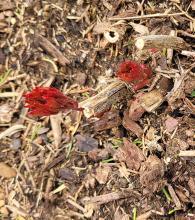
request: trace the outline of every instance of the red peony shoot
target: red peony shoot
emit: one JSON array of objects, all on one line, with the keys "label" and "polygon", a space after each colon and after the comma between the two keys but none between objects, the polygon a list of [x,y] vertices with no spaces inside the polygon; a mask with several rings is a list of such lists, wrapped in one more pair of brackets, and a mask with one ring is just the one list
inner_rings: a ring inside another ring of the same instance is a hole
[{"label": "red peony shoot", "polygon": [[23,95],[25,98],[25,103],[26,103],[25,107],[29,108],[29,114],[35,116],[47,116],[56,114],[61,111],[64,111],[69,109],[76,110],[80,111],[83,108],[78,108],[78,102],[67,96],[66,96],[61,92],[57,89],[49,87],[37,87],[30,92]]},{"label": "red peony shoot", "polygon": [[117,75],[120,79],[128,83],[132,86],[135,91],[142,88],[149,83],[149,78],[150,78],[152,74],[152,70],[146,65],[144,64],[140,64],[134,61],[126,61],[122,63],[121,63],[118,70]]}]

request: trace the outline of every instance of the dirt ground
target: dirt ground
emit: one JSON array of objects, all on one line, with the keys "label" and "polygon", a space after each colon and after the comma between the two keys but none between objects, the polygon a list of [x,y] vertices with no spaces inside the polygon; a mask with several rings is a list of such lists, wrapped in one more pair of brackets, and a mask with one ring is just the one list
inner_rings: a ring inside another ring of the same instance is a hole
[{"label": "dirt ground", "polygon": [[[53,0],[49,1],[35,0],[0,0],[0,7],[0,183],[0,219],[29,220],[53,220],[72,219],[117,220],[173,219],[182,220],[195,219],[195,79],[195,0],[185,0],[116,0]],[[87,117],[84,112],[72,111],[61,112],[56,115],[44,117],[34,117],[28,114],[28,110],[25,106],[23,95],[36,87],[54,87],[81,103],[105,89],[117,78],[116,74],[121,63],[127,59],[146,64],[152,69],[152,77],[147,85],[135,91],[130,84],[118,103],[116,98],[110,101],[111,107],[97,117]],[[165,35],[165,39],[155,43],[156,37],[142,47],[139,40],[152,35]]]}]

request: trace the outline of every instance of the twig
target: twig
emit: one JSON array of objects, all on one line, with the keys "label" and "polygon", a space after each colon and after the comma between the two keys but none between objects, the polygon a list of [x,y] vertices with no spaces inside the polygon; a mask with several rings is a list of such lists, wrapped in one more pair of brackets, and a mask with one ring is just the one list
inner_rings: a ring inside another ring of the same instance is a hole
[{"label": "twig", "polygon": [[190,38],[195,38],[195,35],[193,34],[191,34],[185,31],[181,30],[177,30],[177,33],[179,33],[185,36],[192,37]]},{"label": "twig", "polygon": [[195,150],[189,150],[185,151],[180,151],[179,154],[180,157],[195,157]]},{"label": "twig", "polygon": [[135,46],[139,49],[141,50],[142,49],[159,48],[160,49],[166,48],[181,49],[187,49],[185,48],[190,46],[181,38],[175,36],[165,35],[146,35],[148,36],[144,36],[136,38],[135,42]]},{"label": "twig", "polygon": [[97,196],[90,198],[90,203],[95,203],[96,205],[100,205],[113,201],[123,198],[127,198],[133,196],[140,196],[140,194],[134,191],[128,191],[124,192],[113,192],[106,194]]},{"label": "twig", "polygon": [[182,12],[178,13],[173,13],[169,14],[161,13],[152,14],[139,16],[123,17],[112,17],[108,19],[111,21],[126,20],[137,20],[150,18],[157,17],[167,17],[181,15],[185,14],[185,12]]}]

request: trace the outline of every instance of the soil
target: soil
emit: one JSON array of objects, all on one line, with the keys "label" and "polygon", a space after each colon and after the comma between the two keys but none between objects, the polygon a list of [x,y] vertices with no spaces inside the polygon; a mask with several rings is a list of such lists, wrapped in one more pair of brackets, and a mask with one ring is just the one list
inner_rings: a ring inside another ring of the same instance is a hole
[{"label": "soil", "polygon": [[[168,219],[187,220],[195,219],[195,69],[195,0],[168,0],[164,1],[154,0],[133,1],[123,0],[114,1],[108,0],[64,0],[43,1],[39,0],[2,0],[0,4],[0,144],[1,148],[0,159],[0,219],[35,220],[89,219],[96,220],[129,219],[138,220],[151,219],[155,220]],[[149,81],[144,78],[139,89],[130,83],[123,101],[111,103],[110,107],[99,115],[88,118],[83,111],[64,111],[52,116],[34,117],[28,114],[23,95],[36,87],[53,87],[81,103],[103,90],[115,80],[119,80],[116,74],[121,63],[129,59],[149,66],[153,74]],[[177,41],[169,42],[169,48],[164,41],[162,47],[155,44],[141,50],[136,47],[135,40],[146,35],[175,35],[180,43],[177,46]]]}]

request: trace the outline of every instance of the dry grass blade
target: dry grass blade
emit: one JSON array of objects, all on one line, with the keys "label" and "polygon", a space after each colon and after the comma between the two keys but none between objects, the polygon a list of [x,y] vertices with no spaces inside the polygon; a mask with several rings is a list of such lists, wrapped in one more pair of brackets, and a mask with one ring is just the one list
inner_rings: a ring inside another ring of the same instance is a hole
[{"label": "dry grass blade", "polygon": [[4,138],[5,137],[10,136],[16,133],[25,129],[26,127],[22,125],[13,125],[13,126],[7,129],[1,133],[0,134],[0,139]]}]

